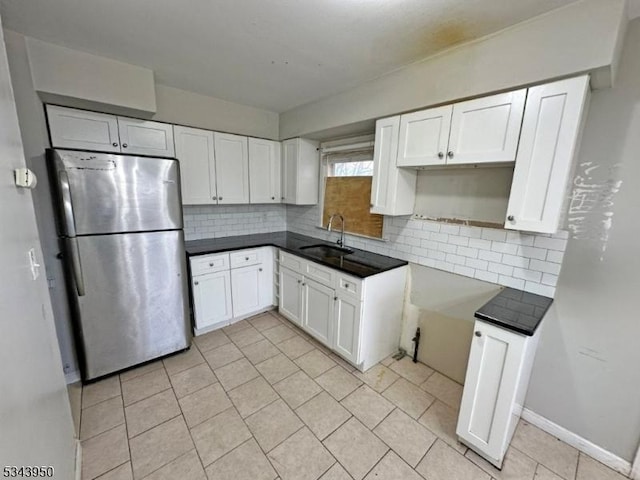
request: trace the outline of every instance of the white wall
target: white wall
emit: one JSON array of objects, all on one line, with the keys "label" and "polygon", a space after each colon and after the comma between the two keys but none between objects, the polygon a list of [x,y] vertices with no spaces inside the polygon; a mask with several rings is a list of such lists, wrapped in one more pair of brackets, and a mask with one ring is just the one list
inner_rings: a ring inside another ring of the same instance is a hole
[{"label": "white wall", "polygon": [[201,128],[264,138],[279,139],[279,115],[276,113],[251,107],[158,84],[156,90],[157,111],[153,119],[161,121]]},{"label": "white wall", "polygon": [[14,186],[13,169],[26,166],[24,157],[3,38],[0,32],[0,203],[0,224],[3,230],[0,239],[0,354],[2,392],[0,398],[0,463],[2,467],[12,465],[47,465],[55,467],[55,478],[74,479],[75,451],[74,429],[55,335],[51,305],[43,272],[36,281],[32,278],[27,255],[28,250],[34,248],[38,260],[42,258],[31,193]]},{"label": "white wall", "polygon": [[593,80],[600,86],[610,84],[614,72],[610,65],[615,65],[626,17],[624,0],[584,0],[536,18],[475,42],[457,47],[336,95],[282,113],[280,117],[280,137],[286,138],[319,132],[333,128],[470,97],[545,81],[550,79],[589,71],[596,72]]},{"label": "white wall", "polygon": [[156,101],[154,85],[154,75],[152,70],[48,43],[28,37],[27,47],[33,82],[36,91],[57,97],[63,102],[67,99],[72,99],[148,112],[156,112]]},{"label": "white wall", "polygon": [[[583,189],[588,203],[569,218],[586,217],[569,241],[552,309],[546,320],[526,402],[528,408],[631,462],[640,441],[640,312],[638,302],[640,290],[640,259],[637,242],[640,237],[640,52],[640,18],[630,23],[617,83],[612,90],[594,91],[578,160],[582,166],[579,170],[589,188]],[[619,193],[615,194],[617,183],[622,180]],[[612,227],[607,230],[608,218],[612,220]]]}]

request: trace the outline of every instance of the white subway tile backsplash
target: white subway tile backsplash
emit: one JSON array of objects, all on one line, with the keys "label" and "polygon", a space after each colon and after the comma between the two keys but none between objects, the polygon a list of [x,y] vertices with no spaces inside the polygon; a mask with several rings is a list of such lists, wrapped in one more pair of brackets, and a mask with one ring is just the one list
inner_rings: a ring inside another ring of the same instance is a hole
[{"label": "white subway tile backsplash", "polygon": [[469,243],[469,247],[478,248],[476,249],[485,250],[491,250],[491,241],[477,238],[470,238]]},{"label": "white subway tile backsplash", "polygon": [[482,228],[482,232],[481,237],[482,239],[500,242],[505,242],[506,238],[506,232],[502,230],[485,228]]},{"label": "white subway tile backsplash", "polygon": [[541,260],[545,260],[548,252],[546,249],[528,246],[521,246],[518,248],[517,255],[529,258],[533,258]]},{"label": "white subway tile backsplash", "polygon": [[458,246],[457,250],[457,254],[460,255],[467,257],[473,258],[477,258],[479,253],[478,249],[461,246]]},{"label": "white subway tile backsplash", "polygon": [[503,254],[502,259],[502,263],[507,265],[524,268],[528,268],[530,260],[526,258],[518,256],[506,254]]},{"label": "white subway tile backsplash", "polygon": [[532,259],[530,262],[530,269],[546,273],[550,273],[555,275],[559,275],[561,265],[560,264]]},{"label": "white subway tile backsplash", "polygon": [[482,270],[475,270],[474,278],[485,281],[493,283],[498,283],[499,278],[498,274]]},{"label": "white subway tile backsplash", "polygon": [[562,263],[563,258],[564,256],[564,252],[562,251],[549,250],[548,252],[547,250],[547,255],[546,260],[550,262],[557,263]]},{"label": "white subway tile backsplash", "polygon": [[566,250],[567,239],[559,238],[554,238],[539,236],[534,240],[534,246],[551,250],[562,251]]},{"label": "white subway tile backsplash", "polygon": [[[568,238],[567,232],[550,235],[542,235],[463,225],[455,225],[409,217],[385,217],[385,234],[388,242],[347,235],[346,245],[404,259],[410,262],[447,271],[489,282],[521,289],[547,296],[553,296],[563,254]],[[317,228],[320,216],[319,206],[287,206],[285,226],[274,229],[292,231],[327,240],[335,241],[336,235]],[[237,217],[236,212],[231,212],[231,217]]]},{"label": "white subway tile backsplash", "polygon": [[498,281],[499,284],[505,286],[522,290],[525,286],[525,282],[524,280],[511,277],[510,276],[500,275]]},{"label": "white subway tile backsplash", "polygon": [[491,250],[496,252],[509,254],[514,255],[518,252],[518,245],[506,243],[505,242],[493,241],[492,243]]}]

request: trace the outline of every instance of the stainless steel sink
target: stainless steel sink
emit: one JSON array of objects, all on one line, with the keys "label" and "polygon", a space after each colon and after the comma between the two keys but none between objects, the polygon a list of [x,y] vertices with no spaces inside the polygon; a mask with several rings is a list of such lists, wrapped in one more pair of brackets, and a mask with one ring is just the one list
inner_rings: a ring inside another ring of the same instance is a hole
[{"label": "stainless steel sink", "polygon": [[300,250],[303,250],[308,253],[317,255],[325,257],[342,257],[353,253],[353,250],[347,249],[349,248],[335,247],[330,245],[320,244],[307,246],[301,247],[300,246]]}]

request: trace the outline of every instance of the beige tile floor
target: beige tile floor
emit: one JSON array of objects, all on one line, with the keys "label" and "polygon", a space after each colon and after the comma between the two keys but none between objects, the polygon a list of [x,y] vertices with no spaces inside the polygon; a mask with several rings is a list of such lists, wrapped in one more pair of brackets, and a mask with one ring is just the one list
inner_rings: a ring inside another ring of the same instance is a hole
[{"label": "beige tile floor", "polygon": [[502,471],[498,471],[455,440],[455,424],[463,387],[422,364],[413,364],[408,357],[398,361],[389,358],[362,374],[276,314],[271,311],[195,339],[189,351],[83,387],[80,433],[83,449],[83,480],[275,480],[401,479],[432,480],[619,480],[623,477],[526,422],[520,422]]}]

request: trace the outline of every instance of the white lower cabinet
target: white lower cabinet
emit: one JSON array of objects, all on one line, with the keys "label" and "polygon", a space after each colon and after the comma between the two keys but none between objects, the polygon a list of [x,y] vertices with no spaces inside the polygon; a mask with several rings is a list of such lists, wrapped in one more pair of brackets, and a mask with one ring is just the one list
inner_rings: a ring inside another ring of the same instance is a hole
[{"label": "white lower cabinet", "polygon": [[303,290],[303,305],[302,326],[307,332],[326,345],[331,344],[332,333],[332,329],[334,322],[334,304],[335,290],[309,279],[305,279],[302,284]]},{"label": "white lower cabinet", "polygon": [[195,334],[197,335],[229,325],[229,324],[273,307],[274,302],[273,287],[273,247],[242,250],[229,253],[206,255],[192,257],[190,261],[195,328]]},{"label": "white lower cabinet", "polygon": [[282,251],[279,255],[280,262],[279,293],[279,312],[363,372],[396,351],[399,344],[407,267],[401,267],[361,279]]},{"label": "white lower cabinet", "polygon": [[193,277],[192,284],[193,299],[196,322],[196,328],[199,330],[205,329],[210,330],[227,325],[233,316],[232,305],[231,282],[230,272],[227,270],[218,272],[204,274]]},{"label": "white lower cabinet", "polygon": [[297,325],[301,325],[302,313],[302,285],[303,276],[287,268],[280,266],[280,280],[279,284],[280,288],[279,295],[279,310],[281,314]]},{"label": "white lower cabinet", "polygon": [[501,469],[505,454],[512,438],[522,411],[539,336],[540,327],[533,336],[523,335],[476,319],[456,433],[460,440],[497,467]]},{"label": "white lower cabinet", "polygon": [[339,354],[351,362],[356,363],[358,358],[360,342],[361,310],[361,302],[344,294],[338,293],[335,298],[334,319],[335,317],[334,348]]}]

